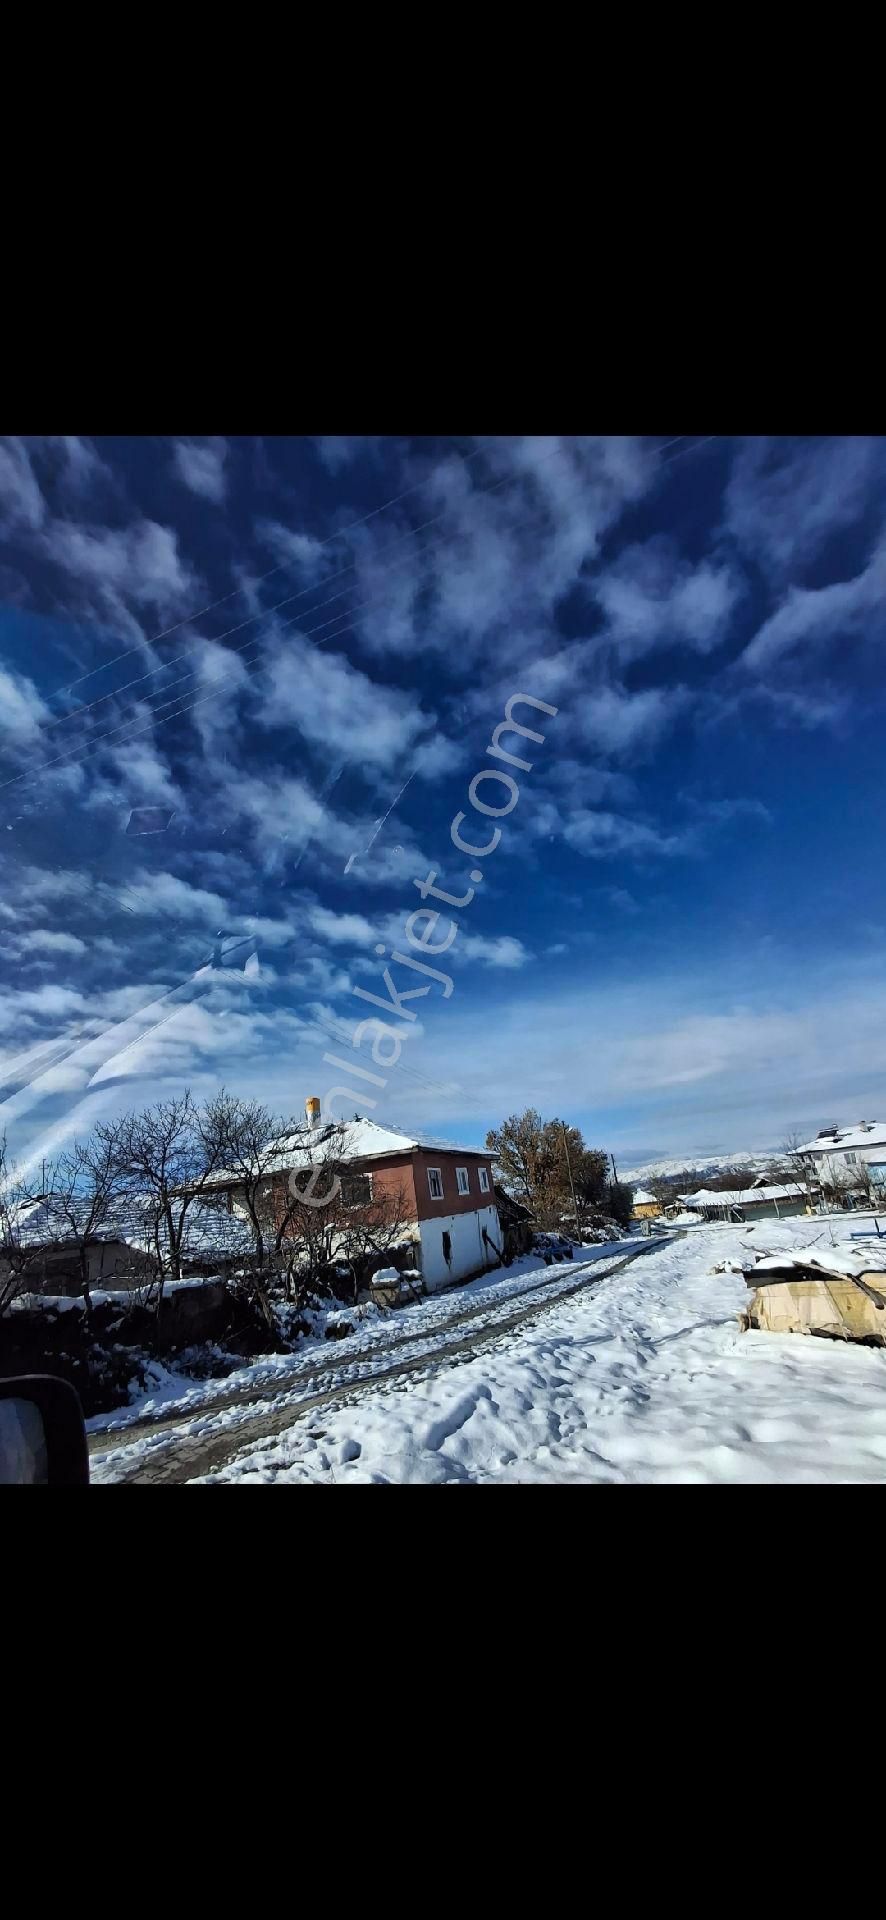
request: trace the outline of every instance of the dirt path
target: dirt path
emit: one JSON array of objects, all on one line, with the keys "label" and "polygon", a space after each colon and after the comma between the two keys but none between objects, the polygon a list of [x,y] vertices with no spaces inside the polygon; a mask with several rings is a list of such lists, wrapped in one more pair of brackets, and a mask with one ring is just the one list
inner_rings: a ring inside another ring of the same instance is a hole
[{"label": "dirt path", "polygon": [[[234,1455],[277,1435],[317,1407],[352,1402],[362,1394],[408,1376],[456,1365],[584,1289],[597,1284],[663,1244],[661,1239],[650,1240],[609,1264],[594,1260],[580,1268],[581,1277],[562,1284],[550,1281],[501,1303],[474,1305],[444,1321],[383,1344],[375,1361],[371,1349],[337,1365],[331,1359],[319,1367],[308,1363],[293,1376],[286,1376],[287,1391],[282,1402],[273,1385],[243,1387],[193,1413],[161,1416],[118,1431],[92,1434],[89,1447],[94,1461],[111,1464],[111,1456],[120,1454],[119,1468],[112,1467],[113,1484],[180,1484],[218,1469]],[[210,1431],[217,1416],[243,1404],[243,1419],[228,1420],[218,1431]],[[157,1442],[127,1464],[126,1451],[150,1437]],[[414,1353],[403,1351],[419,1344],[426,1350]],[[272,1395],[279,1404],[268,1405]]]}]

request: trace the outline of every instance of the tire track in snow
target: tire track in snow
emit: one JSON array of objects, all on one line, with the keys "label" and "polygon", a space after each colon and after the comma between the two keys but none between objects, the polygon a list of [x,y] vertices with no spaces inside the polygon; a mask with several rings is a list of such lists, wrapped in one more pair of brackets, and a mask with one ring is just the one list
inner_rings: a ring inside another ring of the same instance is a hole
[{"label": "tire track in snow", "polygon": [[[261,1390],[240,1389],[235,1404],[247,1399],[243,1419],[226,1420],[221,1430],[209,1431],[220,1414],[230,1411],[230,1402],[223,1410],[217,1401],[190,1420],[180,1415],[121,1430],[122,1446],[108,1446],[108,1433],[92,1435],[95,1463],[111,1469],[107,1478],[115,1484],[181,1484],[216,1470],[237,1454],[276,1436],[318,1407],[352,1403],[362,1395],[401,1379],[458,1365],[576,1294],[615,1275],[637,1259],[658,1250],[667,1241],[654,1238],[608,1265],[598,1259],[582,1266],[580,1279],[542,1283],[530,1293],[541,1297],[511,1296],[499,1308],[475,1305],[434,1328],[409,1334],[383,1347],[382,1358],[398,1352],[392,1364],[374,1366],[361,1354],[337,1370],[328,1364],[302,1375],[296,1390],[273,1407]],[[402,1348],[420,1343],[425,1351],[403,1357]],[[318,1390],[304,1395],[300,1389],[315,1379]],[[455,1330],[457,1338],[441,1342],[440,1333]],[[477,1319],[486,1324],[459,1333]],[[132,1448],[137,1457],[128,1464],[125,1455]]]}]

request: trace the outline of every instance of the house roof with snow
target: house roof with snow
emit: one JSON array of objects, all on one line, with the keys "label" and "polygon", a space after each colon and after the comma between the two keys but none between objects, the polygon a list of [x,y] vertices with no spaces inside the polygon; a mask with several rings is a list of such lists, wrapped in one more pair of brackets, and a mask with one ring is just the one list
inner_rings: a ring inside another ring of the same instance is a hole
[{"label": "house roof with snow", "polygon": [[788,1202],[806,1199],[806,1187],[797,1182],[781,1185],[758,1185],[740,1189],[717,1191],[701,1189],[692,1194],[678,1196],[681,1204],[690,1209],[722,1207],[726,1208],[781,1201]]},{"label": "house roof with snow", "polygon": [[834,1151],[840,1152],[875,1147],[886,1147],[886,1122],[872,1123],[866,1122],[847,1127],[825,1130],[797,1150],[803,1154],[824,1155]]},{"label": "house roof with snow", "polygon": [[[403,1155],[419,1149],[441,1154],[466,1154],[492,1161],[494,1154],[483,1147],[460,1144],[424,1133],[402,1131],[364,1117],[356,1117],[349,1121],[299,1130],[282,1143],[279,1153],[272,1157],[264,1170],[269,1174],[317,1165],[326,1149],[341,1163]],[[235,1169],[219,1170],[205,1185],[215,1187],[236,1186],[242,1178]]]},{"label": "house roof with snow", "polygon": [[658,1204],[655,1195],[646,1189],[642,1188],[638,1188],[634,1190],[633,1201],[633,1205],[653,1205]]}]

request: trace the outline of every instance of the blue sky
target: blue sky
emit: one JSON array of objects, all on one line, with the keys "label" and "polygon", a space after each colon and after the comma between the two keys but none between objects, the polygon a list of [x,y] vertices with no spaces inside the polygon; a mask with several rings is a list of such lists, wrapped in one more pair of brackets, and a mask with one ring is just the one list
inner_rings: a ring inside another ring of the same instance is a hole
[{"label": "blue sky", "polygon": [[[199,1091],[222,1082],[289,1112],[347,1079],[323,1054],[356,1060],[378,1077],[344,1108],[468,1141],[527,1103],[569,1118],[623,1161],[778,1144],[789,1128],[877,1115],[885,1109],[883,810],[886,443],[879,439],[648,437],[133,439],[62,437],[0,440],[0,968],[0,1123],[23,1162],[52,1151],[96,1118],[188,1084]],[[449,840],[453,815],[467,812],[463,835],[480,845],[496,823],[472,811],[468,793],[509,697],[519,692],[557,711],[518,710],[542,743],[503,742],[530,761],[470,903],[413,926],[413,938],[454,941],[434,963],[453,986],[394,967],[398,987],[427,984],[395,1065],[385,1069],[351,1042],[390,955],[422,901],[414,883],[436,868],[438,887],[463,896],[472,864]]]}]

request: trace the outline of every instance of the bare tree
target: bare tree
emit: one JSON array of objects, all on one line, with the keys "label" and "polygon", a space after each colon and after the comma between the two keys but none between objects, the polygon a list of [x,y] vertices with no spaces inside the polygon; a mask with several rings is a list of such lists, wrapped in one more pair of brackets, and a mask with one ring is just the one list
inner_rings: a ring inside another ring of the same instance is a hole
[{"label": "bare tree", "polygon": [[792,1177],[806,1189],[807,1205],[811,1212],[813,1204],[810,1163],[809,1158],[802,1150],[803,1144],[803,1135],[798,1128],[793,1128],[786,1134],[782,1147],[782,1153],[784,1160],[792,1171]]},{"label": "bare tree", "polygon": [[29,1290],[32,1282],[38,1275],[42,1261],[42,1248],[29,1230],[29,1216],[43,1196],[42,1185],[26,1182],[9,1159],[5,1133],[0,1139],[0,1317],[12,1306],[13,1301]]},{"label": "bare tree", "polygon": [[286,1277],[287,1294],[291,1297],[296,1274],[300,1274],[302,1293],[317,1285],[322,1269],[329,1266],[340,1237],[345,1204],[344,1179],[348,1178],[346,1152],[346,1127],[338,1122],[319,1132],[301,1127],[296,1138],[297,1155],[287,1174],[274,1184],[275,1229],[274,1250]]},{"label": "bare tree", "polygon": [[652,1194],[661,1212],[664,1213],[665,1209],[675,1201],[677,1196],[677,1189],[660,1175],[653,1175],[644,1183]]},{"label": "bare tree", "polygon": [[336,1264],[348,1267],[354,1298],[371,1264],[400,1241],[406,1227],[415,1220],[406,1187],[373,1186],[373,1177],[350,1164],[346,1126],[334,1124],[318,1135],[313,1129],[301,1129],[296,1136],[297,1154],[286,1175],[279,1175],[273,1180],[272,1195],[275,1214],[274,1259],[284,1274],[288,1298],[296,1291],[303,1297],[321,1284],[323,1274]]},{"label": "bare tree", "polygon": [[280,1170],[288,1146],[307,1132],[295,1119],[276,1116],[260,1101],[233,1096],[223,1088],[205,1104],[205,1118],[208,1134],[218,1141],[220,1164],[236,1184],[237,1197],[247,1213],[254,1237],[256,1264],[260,1269],[264,1264],[268,1247],[275,1245],[277,1229],[274,1174]]},{"label": "bare tree", "polygon": [[143,1209],[145,1240],[156,1260],[159,1277],[158,1314],[166,1278],[180,1280],[186,1222],[190,1209],[203,1193],[211,1176],[220,1165],[223,1143],[210,1108],[198,1108],[188,1088],[181,1097],[160,1102],[142,1112],[127,1115],[112,1128],[97,1126],[96,1137],[103,1145],[113,1134],[118,1172],[123,1190]]},{"label": "bare tree", "polygon": [[405,1186],[383,1190],[364,1197],[350,1198],[347,1180],[343,1181],[340,1246],[352,1269],[355,1297],[370,1261],[384,1255],[402,1239],[404,1229],[415,1218]]},{"label": "bare tree", "polygon": [[55,1162],[51,1170],[46,1201],[47,1222],[53,1234],[75,1245],[79,1262],[81,1291],[87,1311],[91,1310],[89,1267],[91,1243],[109,1223],[123,1187],[118,1128],[110,1124],[94,1135],[84,1144],[76,1143]]},{"label": "bare tree", "polygon": [[855,1186],[864,1196],[865,1206],[872,1208],[876,1205],[877,1193],[869,1165],[863,1158],[859,1157],[855,1172]]}]

